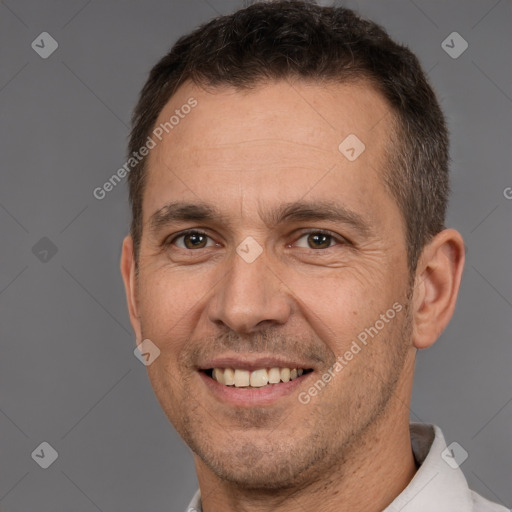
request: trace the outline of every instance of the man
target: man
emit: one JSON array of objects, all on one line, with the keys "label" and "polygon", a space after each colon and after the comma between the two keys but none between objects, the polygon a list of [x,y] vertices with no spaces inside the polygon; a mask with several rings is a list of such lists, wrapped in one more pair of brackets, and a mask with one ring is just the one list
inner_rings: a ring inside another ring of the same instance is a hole
[{"label": "man", "polygon": [[299,1],[260,3],[216,19],[179,40],[151,72],[134,114],[129,153],[135,157],[129,179],[133,218],[130,235],[124,241],[121,264],[131,321],[138,345],[160,353],[147,368],[151,384],[166,415],[193,452],[200,489],[187,510],[208,512],[317,510],[328,511],[476,512],[506,510],[470,491],[460,469],[449,466],[441,454],[447,448],[439,427],[408,423],[416,351],[434,344],[453,314],[464,262],[464,244],[460,233],[443,225],[448,193],[448,147],[446,127],[437,100],[412,52],[390,40],[383,29],[344,8],[329,8]]}]

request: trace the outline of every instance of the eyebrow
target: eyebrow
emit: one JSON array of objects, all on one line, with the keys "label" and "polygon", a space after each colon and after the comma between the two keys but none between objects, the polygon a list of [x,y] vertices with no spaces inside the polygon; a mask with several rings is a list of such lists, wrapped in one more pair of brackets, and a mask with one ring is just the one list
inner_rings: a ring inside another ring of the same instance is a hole
[{"label": "eyebrow", "polygon": [[216,221],[220,223],[228,225],[228,218],[224,215],[215,207],[211,205],[200,203],[170,202],[165,205],[153,213],[149,220],[149,228],[151,232],[156,232],[169,224],[186,221],[194,221],[198,222],[205,221]]},{"label": "eyebrow", "polygon": [[[325,220],[345,224],[351,226],[365,236],[371,235],[373,231],[369,222],[360,214],[333,202],[317,201],[300,201],[282,204],[277,208],[267,212],[259,212],[266,225],[271,227],[286,223]],[[228,228],[232,224],[228,216],[220,211],[216,206],[205,203],[170,202],[153,213],[148,221],[150,232],[155,233],[170,224],[189,221],[202,222],[215,222]]]},{"label": "eyebrow", "polygon": [[266,217],[266,223],[269,225],[278,225],[287,222],[316,221],[320,220],[325,221],[330,221],[349,225],[367,236],[372,233],[371,224],[360,214],[341,205],[335,203],[322,201],[299,201],[283,204],[277,209],[270,212]]}]

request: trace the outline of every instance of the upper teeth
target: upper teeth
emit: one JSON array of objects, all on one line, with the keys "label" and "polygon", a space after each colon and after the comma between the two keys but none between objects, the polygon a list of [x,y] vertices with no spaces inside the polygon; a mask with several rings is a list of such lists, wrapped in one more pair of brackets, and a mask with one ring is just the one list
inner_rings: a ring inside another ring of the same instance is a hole
[{"label": "upper teeth", "polygon": [[228,368],[214,368],[212,375],[214,379],[220,383],[228,386],[243,387],[261,387],[270,384],[276,384],[280,382],[287,382],[294,379],[303,374],[304,369],[276,368],[263,368],[252,371]]}]

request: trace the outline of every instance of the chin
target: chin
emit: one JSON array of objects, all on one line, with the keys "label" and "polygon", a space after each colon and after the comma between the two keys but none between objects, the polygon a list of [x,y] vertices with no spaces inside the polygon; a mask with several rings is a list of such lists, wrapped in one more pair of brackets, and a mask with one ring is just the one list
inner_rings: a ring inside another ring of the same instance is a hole
[{"label": "chin", "polygon": [[260,443],[248,442],[237,444],[231,439],[229,445],[225,449],[212,452],[208,450],[193,450],[205,466],[220,479],[237,487],[247,490],[270,491],[291,489],[296,487],[309,478],[327,458],[327,451],[316,449],[311,445],[306,450],[304,442],[292,443],[270,443],[267,436]]},{"label": "chin", "polygon": [[290,464],[285,464],[278,467],[271,468],[268,460],[262,459],[260,463],[250,466],[242,467],[239,461],[234,465],[227,464],[224,459],[221,466],[210,466],[210,469],[221,479],[230,483],[239,488],[258,491],[294,488],[298,483],[297,466]]}]

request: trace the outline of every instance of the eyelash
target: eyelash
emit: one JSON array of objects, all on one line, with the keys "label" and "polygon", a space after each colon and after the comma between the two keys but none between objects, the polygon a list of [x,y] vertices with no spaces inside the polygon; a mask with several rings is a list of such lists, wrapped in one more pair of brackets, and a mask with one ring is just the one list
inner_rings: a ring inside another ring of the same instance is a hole
[{"label": "eyelash", "polygon": [[[330,231],[321,229],[314,229],[302,232],[297,240],[299,240],[305,236],[313,234],[319,234],[331,237],[337,243],[334,245],[352,245],[349,240],[339,235],[337,235]],[[195,229],[190,229],[182,232],[178,234],[171,239],[167,238],[162,244],[162,246],[167,247],[173,244],[179,239],[184,237],[188,235],[195,234],[207,237],[211,239],[209,235],[203,231]],[[315,251],[320,251],[334,247],[332,245],[324,249],[316,249],[308,248]],[[183,250],[193,251],[193,249],[185,249]]]},{"label": "eyelash", "polygon": [[183,231],[172,238],[169,238],[165,239],[162,245],[165,247],[172,245],[175,241],[188,235],[195,234],[207,237],[211,239],[211,238],[208,234],[203,231],[202,231],[195,229],[189,229],[191,230],[187,230]]}]

